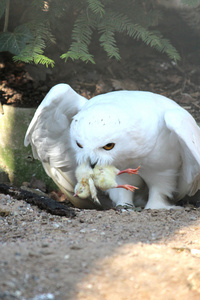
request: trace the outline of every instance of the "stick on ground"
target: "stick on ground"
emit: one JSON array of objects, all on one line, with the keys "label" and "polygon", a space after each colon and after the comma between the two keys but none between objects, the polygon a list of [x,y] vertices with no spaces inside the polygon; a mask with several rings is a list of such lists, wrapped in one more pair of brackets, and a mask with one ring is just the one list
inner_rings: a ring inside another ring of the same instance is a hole
[{"label": "stick on ground", "polygon": [[66,204],[58,202],[56,200],[46,197],[40,196],[34,193],[29,192],[19,188],[10,186],[5,184],[0,184],[0,193],[4,194],[8,194],[10,195],[14,198],[18,200],[23,200],[30,204],[35,205],[41,209],[46,211],[54,215],[56,215],[68,217],[72,218],[76,216],[76,214],[74,210],[66,205]]}]

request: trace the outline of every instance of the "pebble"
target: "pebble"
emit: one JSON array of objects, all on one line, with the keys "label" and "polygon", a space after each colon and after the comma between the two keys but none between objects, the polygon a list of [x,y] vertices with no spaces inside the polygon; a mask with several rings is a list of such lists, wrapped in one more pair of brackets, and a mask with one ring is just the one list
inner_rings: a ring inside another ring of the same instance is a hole
[{"label": "pebble", "polygon": [[200,257],[200,250],[198,249],[191,249],[191,254],[196,256],[199,257]]},{"label": "pebble", "polygon": [[55,299],[54,295],[51,293],[45,293],[47,294],[43,294],[37,295],[33,298],[30,300],[50,300],[48,299],[52,300],[50,299]]},{"label": "pebble", "polygon": [[190,220],[196,220],[197,218],[193,215],[191,215],[190,218]]},{"label": "pebble", "polygon": [[60,227],[60,224],[56,223],[53,223],[52,226],[56,229]]}]

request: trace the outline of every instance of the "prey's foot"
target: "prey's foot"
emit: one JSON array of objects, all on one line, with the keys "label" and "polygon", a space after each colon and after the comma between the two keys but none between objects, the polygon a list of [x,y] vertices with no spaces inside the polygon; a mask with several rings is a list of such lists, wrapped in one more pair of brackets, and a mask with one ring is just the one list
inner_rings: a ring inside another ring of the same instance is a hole
[{"label": "prey's foot", "polygon": [[119,175],[125,173],[126,173],[130,175],[134,174],[138,174],[138,170],[140,169],[140,165],[137,169],[133,169],[129,168],[118,172],[120,173],[116,174]]},{"label": "prey's foot", "polygon": [[123,185],[117,185],[116,188],[124,188],[125,189],[133,192],[136,188],[137,189],[139,188],[131,185],[125,184]]}]

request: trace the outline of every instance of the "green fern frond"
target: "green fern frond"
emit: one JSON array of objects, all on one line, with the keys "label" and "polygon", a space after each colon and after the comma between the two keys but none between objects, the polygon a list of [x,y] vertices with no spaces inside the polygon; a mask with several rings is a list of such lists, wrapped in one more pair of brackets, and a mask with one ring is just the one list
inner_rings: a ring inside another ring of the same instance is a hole
[{"label": "green fern frond", "polygon": [[[151,30],[150,28],[157,25],[162,15],[159,10],[155,9],[152,1],[146,0],[127,0],[122,3],[120,0],[59,0],[55,1],[51,0],[46,1],[42,0],[32,0],[29,2],[22,0],[28,10],[28,14],[27,18],[31,20],[30,22],[19,26],[12,32],[6,32],[0,33],[0,51],[9,51],[15,55],[14,59],[20,61],[40,63],[49,66],[53,66],[54,61],[44,55],[44,50],[48,43],[54,43],[55,39],[51,31],[62,25],[63,17],[70,15],[70,20],[75,19],[71,37],[72,41],[68,51],[60,56],[66,61],[70,58],[73,60],[80,59],[83,61],[94,63],[94,57],[89,51],[89,47],[92,37],[93,32],[97,31],[99,34],[99,42],[110,58],[120,59],[120,53],[117,44],[115,34],[120,33],[125,34],[134,39],[138,39],[159,51],[165,53],[172,59],[176,61],[180,59],[180,57],[176,50],[171,44],[168,39],[166,39],[158,32]],[[0,0],[0,18],[4,13],[7,0]],[[200,0],[181,0],[186,5],[198,5]],[[10,6],[14,5],[12,0]]]},{"label": "green fern frond", "polygon": [[94,56],[90,54],[85,50],[84,50],[80,53],[81,52],[76,52],[75,47],[73,51],[71,51],[69,50],[68,52],[61,55],[61,59],[64,59],[66,62],[69,58],[73,60],[73,61],[75,60],[79,60],[79,59],[83,61],[84,62],[89,62],[89,61],[94,64],[95,62],[93,57]]},{"label": "green fern frond", "polygon": [[[117,12],[111,11],[107,11],[107,16],[106,16],[112,25],[115,30],[119,32],[126,32],[128,36],[138,40],[142,40],[143,42],[161,52],[165,52],[172,60],[172,58],[176,61],[180,60],[180,57],[178,53],[174,47],[172,46],[168,40],[163,38],[161,34],[155,31],[151,31],[147,29],[139,24],[134,24],[127,16]],[[108,24],[106,24],[106,27],[108,27]]]},{"label": "green fern frond", "polygon": [[51,59],[44,55],[43,56],[43,52],[40,48],[36,48],[35,46],[34,50],[31,45],[31,47],[27,46],[19,55],[15,55],[13,58],[14,61],[17,62],[33,63],[38,64],[46,65],[46,67],[50,67],[48,66],[54,67],[55,62]]},{"label": "green fern frond", "polygon": [[107,53],[107,54],[109,58],[113,58],[113,57],[117,60],[118,60],[122,57],[120,57],[119,50],[117,46],[116,40],[114,36],[114,32],[112,30],[108,30],[108,29],[109,28],[105,29],[104,33],[100,36],[99,40],[101,45]]},{"label": "green fern frond", "polygon": [[54,61],[51,59],[43,55],[43,50],[46,46],[46,41],[50,39],[52,40],[52,38],[50,34],[48,36],[48,33],[47,26],[41,22],[40,23],[38,27],[38,23],[33,22],[29,22],[21,28],[26,28],[28,34],[24,44],[20,49],[20,51],[15,52],[11,52],[16,55],[13,57],[14,61],[20,61],[28,63],[33,62],[37,64],[40,63],[40,64],[44,64],[48,67],[49,66],[54,66]]},{"label": "green fern frond", "polygon": [[91,10],[93,13],[98,15],[98,14],[102,17],[105,13],[104,7],[103,3],[99,0],[87,0],[88,4],[88,6]]},{"label": "green fern frond", "polygon": [[55,62],[53,60],[44,55],[38,54],[37,55],[33,57],[33,60],[35,64],[39,64],[46,65],[46,67],[51,66],[53,69]]},{"label": "green fern frond", "polygon": [[106,51],[109,58],[116,58],[118,61],[120,58],[119,49],[118,49],[115,37],[116,26],[112,17],[107,10],[106,14],[103,19],[100,20],[99,23],[97,27],[100,34],[100,39],[99,37],[100,44],[104,49]]},{"label": "green fern frond", "polygon": [[41,21],[42,20],[38,17],[39,18],[35,18],[35,20],[31,22],[27,23],[26,24],[26,25],[29,29],[30,30],[33,37],[37,38],[38,35],[44,42],[51,43],[55,43],[55,39],[51,32],[50,25],[48,21],[48,20],[45,19]]},{"label": "green fern frond", "polygon": [[94,63],[94,61],[93,57],[89,52],[88,47],[91,40],[92,30],[93,25],[94,27],[94,20],[88,18],[86,13],[82,13],[77,19],[75,23],[74,28],[72,33],[72,37],[73,41],[68,52],[61,55],[61,58],[66,60],[70,57],[72,60],[79,59],[80,59],[87,62],[89,61],[93,63]]},{"label": "green fern frond", "polygon": [[199,5],[200,5],[200,1],[198,0],[181,0],[181,3],[187,6],[194,7],[195,7]]}]

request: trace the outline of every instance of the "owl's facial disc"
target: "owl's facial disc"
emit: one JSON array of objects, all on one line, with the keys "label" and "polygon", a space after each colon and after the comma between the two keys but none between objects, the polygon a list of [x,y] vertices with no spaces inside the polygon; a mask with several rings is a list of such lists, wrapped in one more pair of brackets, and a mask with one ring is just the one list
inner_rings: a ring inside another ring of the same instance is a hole
[{"label": "owl's facial disc", "polygon": [[78,140],[74,140],[74,143],[73,143],[76,154],[77,163],[79,164],[83,163],[87,163],[92,167],[90,168],[94,168],[96,164],[101,164],[105,165],[113,163],[112,162],[112,155],[110,155],[112,151],[111,150],[115,147],[115,143],[114,142],[110,142],[102,146],[103,145],[97,145],[99,146],[95,148],[91,148],[90,145],[82,141],[80,143],[78,138]]}]

